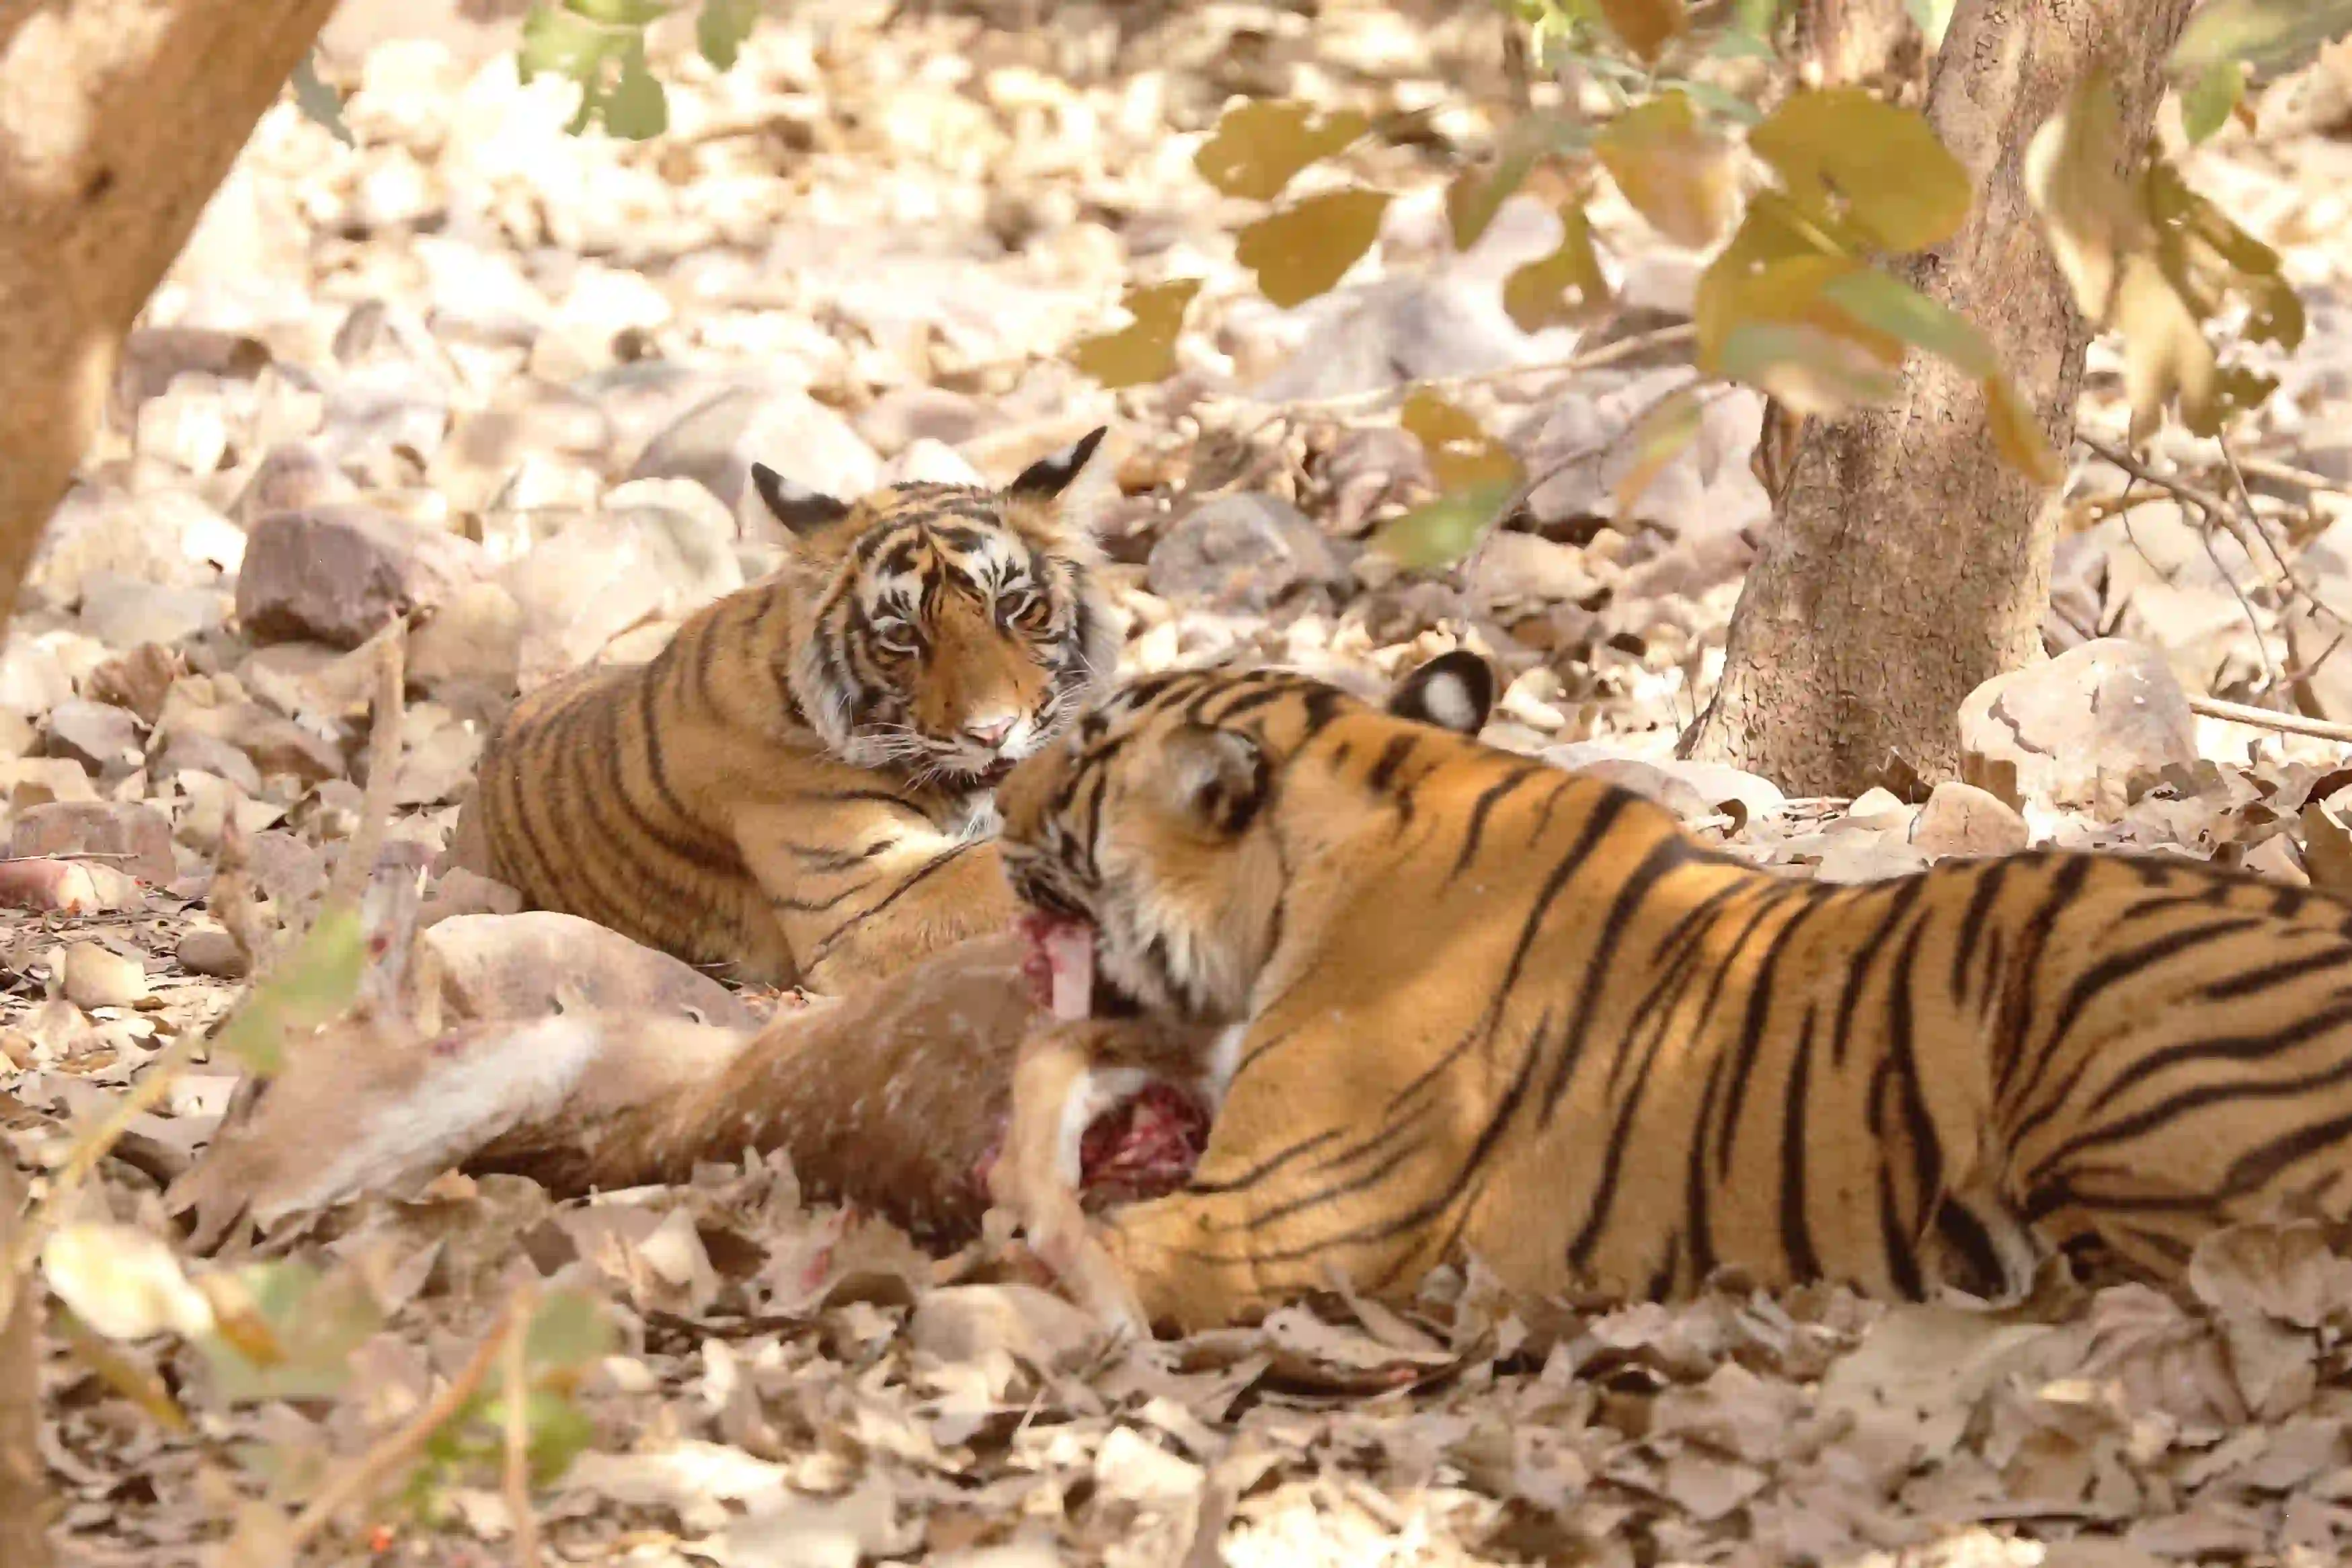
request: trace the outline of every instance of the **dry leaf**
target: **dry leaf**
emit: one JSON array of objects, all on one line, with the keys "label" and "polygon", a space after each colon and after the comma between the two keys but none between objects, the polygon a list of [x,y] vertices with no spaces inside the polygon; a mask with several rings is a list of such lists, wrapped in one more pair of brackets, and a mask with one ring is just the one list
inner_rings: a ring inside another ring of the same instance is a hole
[{"label": "dry leaf", "polygon": [[1111,389],[1159,382],[1174,374],[1177,367],[1175,348],[1188,309],[1201,284],[1198,279],[1182,279],[1147,286],[1130,286],[1122,296],[1119,307],[1132,318],[1128,326],[1110,332],[1082,338],[1071,346],[1066,356],[1074,367]]},{"label": "dry leaf", "polygon": [[1682,246],[1699,249],[1714,244],[1730,222],[1738,197],[1729,147],[1701,124],[1687,95],[1669,90],[1631,109],[1610,124],[1595,140],[1593,152],[1628,200],[1662,235]]},{"label": "dry leaf", "polygon": [[1308,104],[1289,100],[1256,100],[1235,104],[1221,116],[1214,134],[1197,150],[1193,165],[1205,180],[1224,195],[1265,202],[1278,195],[1300,169],[1345,148],[1368,130],[1370,121],[1361,114],[1346,109],[1323,114]]},{"label": "dry leaf", "polygon": [[1369,250],[1378,235],[1380,221],[1391,199],[1389,194],[1353,187],[1306,197],[1247,226],[1237,236],[1235,259],[1256,275],[1259,289],[1269,301],[1286,309],[1329,289]]}]

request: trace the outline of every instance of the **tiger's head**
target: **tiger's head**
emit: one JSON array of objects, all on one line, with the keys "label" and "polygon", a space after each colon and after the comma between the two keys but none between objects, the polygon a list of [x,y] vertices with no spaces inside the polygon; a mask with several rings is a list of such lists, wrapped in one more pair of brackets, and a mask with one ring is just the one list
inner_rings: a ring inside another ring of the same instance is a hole
[{"label": "tiger's head", "polygon": [[[1335,798],[1360,798],[1384,788],[1380,754],[1423,724],[1473,736],[1484,726],[1496,695],[1492,673],[1477,655],[1457,650],[1427,662],[1398,684],[1382,710],[1312,678],[1278,670],[1204,669],[1140,678],[1111,693],[1058,741],[1014,768],[997,792],[1003,859],[1015,893],[1034,912],[1025,925],[1038,952],[1090,952],[1087,1010],[1097,1014],[1152,1013],[1214,1026],[1247,1016],[1252,989],[1280,936],[1284,894],[1303,867],[1289,864],[1281,819],[1294,764],[1309,746],[1349,723],[1343,745],[1327,748],[1332,765],[1361,774],[1347,797],[1322,796],[1299,806],[1300,815],[1327,818]],[[1056,980],[1041,957],[1033,963],[1033,981],[1044,991]]]},{"label": "tiger's head", "polygon": [[989,786],[1066,726],[1115,662],[1119,634],[1100,580],[1088,486],[1075,485],[1106,434],[1099,427],[1066,449],[1036,461],[1002,490],[935,483],[901,483],[850,503],[795,488],[765,465],[752,464],[751,479],[765,505],[793,535],[786,574],[796,612],[784,674],[806,720],[844,761],[955,788]]}]

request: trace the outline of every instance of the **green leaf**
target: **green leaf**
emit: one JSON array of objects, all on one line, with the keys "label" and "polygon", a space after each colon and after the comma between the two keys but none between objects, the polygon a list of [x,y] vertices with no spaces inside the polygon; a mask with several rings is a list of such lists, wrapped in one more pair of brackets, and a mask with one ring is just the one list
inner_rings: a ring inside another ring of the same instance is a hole
[{"label": "green leaf", "polygon": [[308,1266],[288,1262],[252,1265],[231,1277],[207,1276],[207,1291],[219,1320],[219,1331],[200,1341],[222,1397],[230,1400],[316,1398],[334,1394],[350,1382],[352,1354],[383,1326],[383,1312],[358,1271],[345,1268],[324,1277]]},{"label": "green leaf", "polygon": [[1831,279],[1822,287],[1822,297],[1867,326],[1945,358],[1971,377],[1981,380],[2000,374],[2000,357],[1989,340],[1961,315],[1930,300],[1903,281],[1865,268]]},{"label": "green leaf", "polygon": [[1451,493],[1388,522],[1376,531],[1369,544],[1410,570],[1428,570],[1448,565],[1466,555],[1495,523],[1516,490],[1515,484],[1496,482]]},{"label": "green leaf", "polygon": [[668,126],[665,89],[650,72],[641,43],[624,56],[619,78],[603,101],[603,120],[609,133],[625,139],[646,140],[661,134]]},{"label": "green leaf", "polygon": [[1160,382],[1176,372],[1175,348],[1188,307],[1200,287],[1200,279],[1181,279],[1147,286],[1129,286],[1119,304],[1132,319],[1130,324],[1115,331],[1081,338],[1069,348],[1066,357],[1074,367],[1110,389]]},{"label": "green leaf", "polygon": [[1704,410],[1696,394],[1686,388],[1673,393],[1648,412],[1626,438],[1633,452],[1633,462],[1615,488],[1616,512],[1621,521],[1631,516],[1634,503],[1664,470],[1693,443],[1701,429]]},{"label": "green leaf", "polygon": [[1690,23],[1682,0],[1598,0],[1598,5],[1611,30],[1645,63],[1654,62],[1666,45],[1687,30]]},{"label": "green leaf", "polygon": [[570,1373],[583,1370],[592,1363],[611,1352],[616,1338],[612,1320],[601,1302],[577,1289],[551,1290],[538,1301],[525,1333],[524,1352],[526,1366],[539,1373]]},{"label": "green leaf", "polygon": [[1898,253],[1927,248],[1952,236],[1967,216],[1972,197],[1972,179],[1918,113],[1885,103],[1863,89],[1843,87],[1796,92],[1748,135],[1749,149],[1777,170],[1793,204],[1807,212],[1852,225],[1874,247]]},{"label": "green leaf", "polygon": [[2244,83],[2243,67],[2235,60],[2219,60],[2200,73],[2179,90],[2184,130],[2191,145],[2200,143],[2218,132],[2229,119],[2242,98]]},{"label": "green leaf", "polygon": [[2305,52],[2352,29],[2352,0],[2210,0],[2192,15],[2170,58],[2169,67],[2177,78],[2196,78],[2221,61],[2244,61],[2259,68],[2289,64]]},{"label": "green leaf", "polygon": [[739,57],[741,45],[748,37],[761,12],[763,0],[704,0],[697,20],[697,41],[701,55],[718,70],[730,69]]},{"label": "green leaf", "polygon": [[355,140],[342,116],[341,95],[319,78],[315,68],[316,52],[313,48],[298,62],[289,79],[298,106],[305,116],[331,132],[333,136],[347,146],[356,146]]},{"label": "green leaf", "polygon": [[1445,189],[1444,204],[1455,251],[1468,251],[1481,237],[1506,200],[1523,184],[1538,155],[1532,150],[1519,149],[1501,153],[1491,168],[1469,168],[1459,173]]},{"label": "green leaf", "polygon": [[1713,83],[1685,79],[1663,79],[1659,87],[1685,94],[1698,105],[1744,126],[1751,126],[1761,121],[1762,112],[1747,100]]},{"label": "green leaf", "polygon": [[669,13],[672,8],[671,0],[561,0],[566,9],[589,20],[610,26],[640,32]]},{"label": "green leaf", "polygon": [[1472,416],[1424,387],[1412,393],[1400,411],[1399,425],[1422,444],[1439,488],[1449,490],[1477,488],[1491,483],[1516,484],[1522,476],[1520,464],[1506,447],[1486,433]]},{"label": "green leaf", "polygon": [[1734,168],[1728,146],[1699,124],[1690,100],[1680,92],[1665,92],[1620,115],[1595,141],[1595,153],[1626,198],[1659,233],[1676,244],[1697,249],[1715,243],[1730,221],[1736,201]]},{"label": "green leaf", "polygon": [[1570,324],[1589,316],[1606,303],[1611,294],[1594,247],[1590,221],[1582,206],[1571,200],[1558,209],[1563,226],[1563,240],[1550,254],[1516,268],[1506,279],[1502,298],[1506,311],[1522,331],[1535,332],[1548,326]]},{"label": "green leaf", "polygon": [[1900,395],[1900,379],[1882,361],[1855,341],[1805,323],[1761,321],[1742,324],[1732,331],[1723,349],[1721,374],[1768,394],[1801,416],[1832,416],[1853,406],[1890,404]]},{"label": "green leaf", "polygon": [[249,1072],[267,1077],[281,1069],[289,1035],[306,1034],[346,1011],[357,993],[365,957],[359,912],[346,905],[322,910],[299,945],[289,951],[215,1038],[215,1047],[236,1058]]},{"label": "green leaf", "polygon": [[541,71],[564,76],[593,90],[597,85],[605,62],[618,57],[637,37],[631,30],[605,26],[566,9],[550,5],[540,0],[523,18],[518,58],[518,75],[526,84]]},{"label": "green leaf", "polygon": [[1235,259],[1256,274],[1260,290],[1270,302],[1286,309],[1327,291],[1371,247],[1391,196],[1387,194],[1354,186],[1304,198],[1243,228],[1237,236]]},{"label": "green leaf", "polygon": [[1348,147],[1369,129],[1370,121],[1358,111],[1341,110],[1324,115],[1305,103],[1278,100],[1252,100],[1232,106],[1222,115],[1215,132],[1195,153],[1194,167],[1210,184],[1225,195],[1265,202],[1278,195],[1301,168]]}]

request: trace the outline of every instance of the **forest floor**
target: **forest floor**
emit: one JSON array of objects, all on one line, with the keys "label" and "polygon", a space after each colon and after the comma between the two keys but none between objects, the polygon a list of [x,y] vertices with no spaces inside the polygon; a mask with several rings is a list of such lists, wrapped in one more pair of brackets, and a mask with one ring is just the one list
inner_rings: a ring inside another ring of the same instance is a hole
[{"label": "forest floor", "polygon": [[[753,457],[837,494],[899,477],[1002,479],[1101,422],[1126,445],[1106,531],[1135,669],[1244,652],[1374,688],[1437,651],[1474,646],[1509,676],[1490,741],[1634,783],[1732,850],[1799,875],[1851,881],[2025,842],[2179,853],[2347,887],[2341,743],[2189,711],[2194,695],[2352,721],[2352,654],[2336,654],[2352,584],[2352,144],[2346,89],[2324,72],[2259,97],[2261,132],[2233,127],[2185,160],[2193,181],[2284,257],[2311,332],[2230,450],[2166,433],[2136,485],[2086,446],[2071,452],[2049,644],[2125,639],[2034,670],[1963,731],[2008,798],[1879,788],[1859,800],[1790,799],[1763,780],[1671,757],[1721,667],[1724,629],[1769,505],[1749,468],[1759,401],[1713,398],[1699,439],[1627,509],[1623,432],[1673,387],[1696,268],[1601,185],[1591,205],[1617,302],[1587,324],[1524,333],[1501,307],[1503,279],[1558,243],[1557,218],[1519,199],[1457,256],[1441,203],[1447,160],[1493,128],[1498,31],[1476,6],[1436,27],[1381,6],[1327,4],[1319,21],[1244,1],[1016,30],[859,4],[794,4],[719,76],[664,37],[671,128],[644,145],[564,134],[571,89],[516,80],[511,58],[409,39],[330,59],[354,146],[282,104],[268,115],[132,342],[102,439],[52,530],[0,660],[0,753],[14,857],[79,848],[145,884],[106,914],[0,916],[0,1138],[41,1171],[239,994],[205,891],[229,821],[247,834],[268,917],[299,927],[358,820],[367,684],[348,649],[402,595],[439,606],[414,641],[388,851],[424,869],[444,847],[485,730],[517,691],[584,660],[648,658],[678,617],[781,559],[742,475]],[[285,1226],[192,1272],[277,1257],[317,1270],[298,1322],[347,1378],[246,1382],[171,1334],[114,1343],[54,1312],[44,1351],[47,1458],[68,1563],[274,1563],[306,1500],[341,1483],[471,1361],[520,1288],[606,1300],[621,1331],[579,1382],[576,1458],[532,1499],[544,1560],[655,1565],[1441,1563],[2049,1564],[2340,1561],[2352,1542],[2352,1267],[2309,1226],[2215,1237],[2181,1295],[2052,1283],[2021,1307],[1874,1307],[1841,1291],[1719,1289],[1695,1304],[1591,1312],[1498,1300],[1480,1278],[1440,1277],[1412,1314],[1333,1299],[1154,1352],[1096,1351],[1051,1297],[1005,1287],[933,1290],[904,1240],[803,1204],[785,1162],[750,1157],[687,1186],[562,1201],[520,1178],[457,1176]],[[1256,294],[1232,236],[1261,208],[1213,192],[1191,160],[1231,93],[1420,115],[1415,137],[1349,153],[1344,169],[1396,191],[1373,252],[1331,294],[1285,311]],[[1402,573],[1363,539],[1437,489],[1400,406],[1432,391],[1474,416],[1538,477],[1524,521],[1446,572]],[[203,1052],[57,1212],[156,1238],[110,1258],[120,1289],[172,1291],[184,1235],[160,1199],[223,1115],[235,1065]],[[494,1431],[414,1488],[309,1536],[302,1563],[507,1563],[521,1559]],[[1202,279],[1172,377],[1114,395],[1067,365],[1072,339],[1108,327],[1126,283]],[[365,524],[296,541],[247,569],[248,525],[285,505],[366,508]],[[2095,348],[2084,434],[2121,443],[2121,374]]]}]

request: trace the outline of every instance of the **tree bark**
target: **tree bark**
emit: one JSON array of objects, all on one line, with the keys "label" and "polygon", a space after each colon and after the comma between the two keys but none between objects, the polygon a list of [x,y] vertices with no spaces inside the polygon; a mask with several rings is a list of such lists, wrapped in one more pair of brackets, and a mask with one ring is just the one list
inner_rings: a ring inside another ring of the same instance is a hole
[{"label": "tree bark", "polygon": [[334,6],[327,0],[0,0],[0,628],[4,626],[39,536],[97,427],[121,342],[251,132]]},{"label": "tree bark", "polygon": [[[2038,658],[2054,535],[2043,489],[1997,455],[1980,387],[1938,357],[1913,354],[1895,405],[1806,424],[1769,533],[1732,616],[1721,685],[1682,743],[1684,753],[1746,767],[1798,794],[1851,795],[1907,771],[1930,783],[1958,773],[1958,705],[1983,679]],[[2184,25],[2191,0],[1961,0],[1934,65],[1927,117],[1981,191],[1959,233],[1901,269],[1928,297],[1957,310],[1988,334],[2044,433],[2062,454],[2070,446],[2088,329],[2052,260],[2021,184],[2026,142],[2101,58],[2113,70],[2126,147],[2144,145],[2162,89],[2162,64]]]},{"label": "tree bark", "polygon": [[[0,1563],[9,1568],[47,1568],[52,1560],[47,1542],[48,1503],[44,1464],[38,1446],[41,1408],[38,1324],[41,1286],[37,1276],[18,1281],[6,1319],[0,1321]],[[12,1247],[16,1226],[22,1223],[26,1184],[0,1145],[0,1256]]]}]

